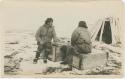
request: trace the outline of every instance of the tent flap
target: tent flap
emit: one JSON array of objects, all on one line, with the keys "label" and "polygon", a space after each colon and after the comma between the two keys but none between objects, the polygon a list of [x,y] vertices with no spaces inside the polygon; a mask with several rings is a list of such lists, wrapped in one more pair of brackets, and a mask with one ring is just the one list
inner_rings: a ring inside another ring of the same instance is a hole
[{"label": "tent flap", "polygon": [[[120,36],[121,32],[120,29],[121,31],[121,27],[119,23],[119,19],[118,18],[114,18],[110,17],[111,18],[106,18],[102,20],[99,20],[94,27],[95,28],[91,30],[91,37],[92,41],[95,41],[104,42],[108,44],[112,44],[121,43],[121,34]],[[106,40],[110,40],[111,42],[112,43],[104,41]],[[98,36],[99,40],[97,40],[97,38]],[[107,33],[104,33],[105,32]]]}]

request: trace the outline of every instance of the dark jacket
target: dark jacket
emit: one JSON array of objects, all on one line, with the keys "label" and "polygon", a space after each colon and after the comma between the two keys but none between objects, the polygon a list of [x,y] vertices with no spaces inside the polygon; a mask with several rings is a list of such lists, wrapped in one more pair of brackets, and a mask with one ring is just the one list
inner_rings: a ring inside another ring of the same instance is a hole
[{"label": "dark jacket", "polygon": [[71,41],[72,46],[73,46],[81,52],[91,52],[91,44],[92,46],[91,41],[90,33],[89,33],[87,28],[81,27],[77,27],[72,34]]}]

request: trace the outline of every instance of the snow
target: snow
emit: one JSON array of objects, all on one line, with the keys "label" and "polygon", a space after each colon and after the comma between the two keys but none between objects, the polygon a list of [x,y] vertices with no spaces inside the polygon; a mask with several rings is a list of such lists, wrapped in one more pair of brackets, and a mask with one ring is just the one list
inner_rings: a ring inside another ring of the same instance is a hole
[{"label": "snow", "polygon": [[[6,40],[4,40],[3,45],[4,43],[4,47],[5,53],[4,51],[4,56],[10,55],[10,56],[12,55],[14,61],[12,66],[19,64],[19,69],[17,69],[13,72],[17,73],[16,75],[33,75],[38,74],[45,75],[45,74],[50,67],[53,68],[52,71],[53,69],[54,71],[50,73],[47,73],[47,75],[51,75],[55,74],[60,75],[92,75],[97,74],[95,75],[102,74],[110,74],[114,75],[117,74],[121,74],[121,62],[122,64],[121,55],[121,47],[116,47],[102,43],[94,42],[93,45],[93,51],[94,51],[98,52],[96,51],[100,50],[109,52],[109,58],[106,67],[101,67],[90,70],[85,70],[81,71],[81,70],[74,69],[71,71],[66,71],[60,72],[60,70],[67,67],[68,66],[60,65],[60,62],[53,62],[48,60],[48,63],[46,64],[43,63],[42,59],[39,60],[37,64],[33,64],[33,60],[36,52],[33,52],[37,50],[37,46],[36,41],[34,37],[34,33],[30,31],[26,31],[28,32],[6,32],[5,35]],[[5,57],[5,62],[4,66],[8,65]],[[21,59],[22,58],[21,62],[17,62],[16,64],[14,62]],[[10,71],[9,75],[10,74],[14,73]],[[8,75],[8,72],[7,74],[5,71],[5,75]],[[55,68],[57,69],[55,70],[54,69],[54,67]],[[64,38],[63,40],[65,40]]]}]

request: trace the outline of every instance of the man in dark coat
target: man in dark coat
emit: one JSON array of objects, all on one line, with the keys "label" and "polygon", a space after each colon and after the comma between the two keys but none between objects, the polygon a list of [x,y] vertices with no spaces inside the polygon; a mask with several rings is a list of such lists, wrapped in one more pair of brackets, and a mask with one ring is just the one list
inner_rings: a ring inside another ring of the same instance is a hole
[{"label": "man in dark coat", "polygon": [[38,63],[37,62],[39,58],[41,53],[43,54],[43,57],[44,63],[47,63],[48,54],[52,51],[52,45],[51,44],[52,38],[55,43],[56,41],[56,34],[53,24],[53,19],[51,18],[47,18],[45,22],[46,23],[42,25],[37,31],[35,37],[36,38],[38,47],[37,50],[35,58],[33,61],[34,63]]},{"label": "man in dark coat", "polygon": [[89,32],[87,28],[88,28],[86,22],[85,21],[81,21],[80,20],[79,25],[74,31],[72,34],[71,41],[71,45],[80,53],[85,53],[83,54],[91,53],[92,48],[91,37]]},{"label": "man in dark coat", "polygon": [[72,60],[73,53],[74,55],[77,54],[83,54],[81,53],[86,54],[91,53],[92,47],[90,33],[89,34],[87,27],[88,29],[86,22],[84,21],[80,21],[78,26],[74,31],[72,34],[71,39],[71,45],[70,46],[68,45],[62,46],[61,50],[62,52],[61,51],[62,57],[62,61],[64,61],[60,63],[63,64],[69,64],[69,68],[70,66],[69,70],[71,70]]}]

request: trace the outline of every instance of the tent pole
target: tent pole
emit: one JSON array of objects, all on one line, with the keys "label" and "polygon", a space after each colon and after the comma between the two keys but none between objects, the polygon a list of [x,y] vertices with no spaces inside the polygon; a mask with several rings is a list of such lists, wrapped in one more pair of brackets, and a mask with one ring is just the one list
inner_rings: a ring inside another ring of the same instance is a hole
[{"label": "tent pole", "polygon": [[102,36],[104,28],[105,21],[103,21],[102,28],[101,27],[101,32],[99,40],[100,43],[102,40]]},{"label": "tent pole", "polygon": [[91,39],[92,37],[92,41],[95,41],[97,35],[101,27],[99,27],[103,25],[103,22],[100,20],[97,24],[95,29],[97,29],[93,31],[92,34]]}]

